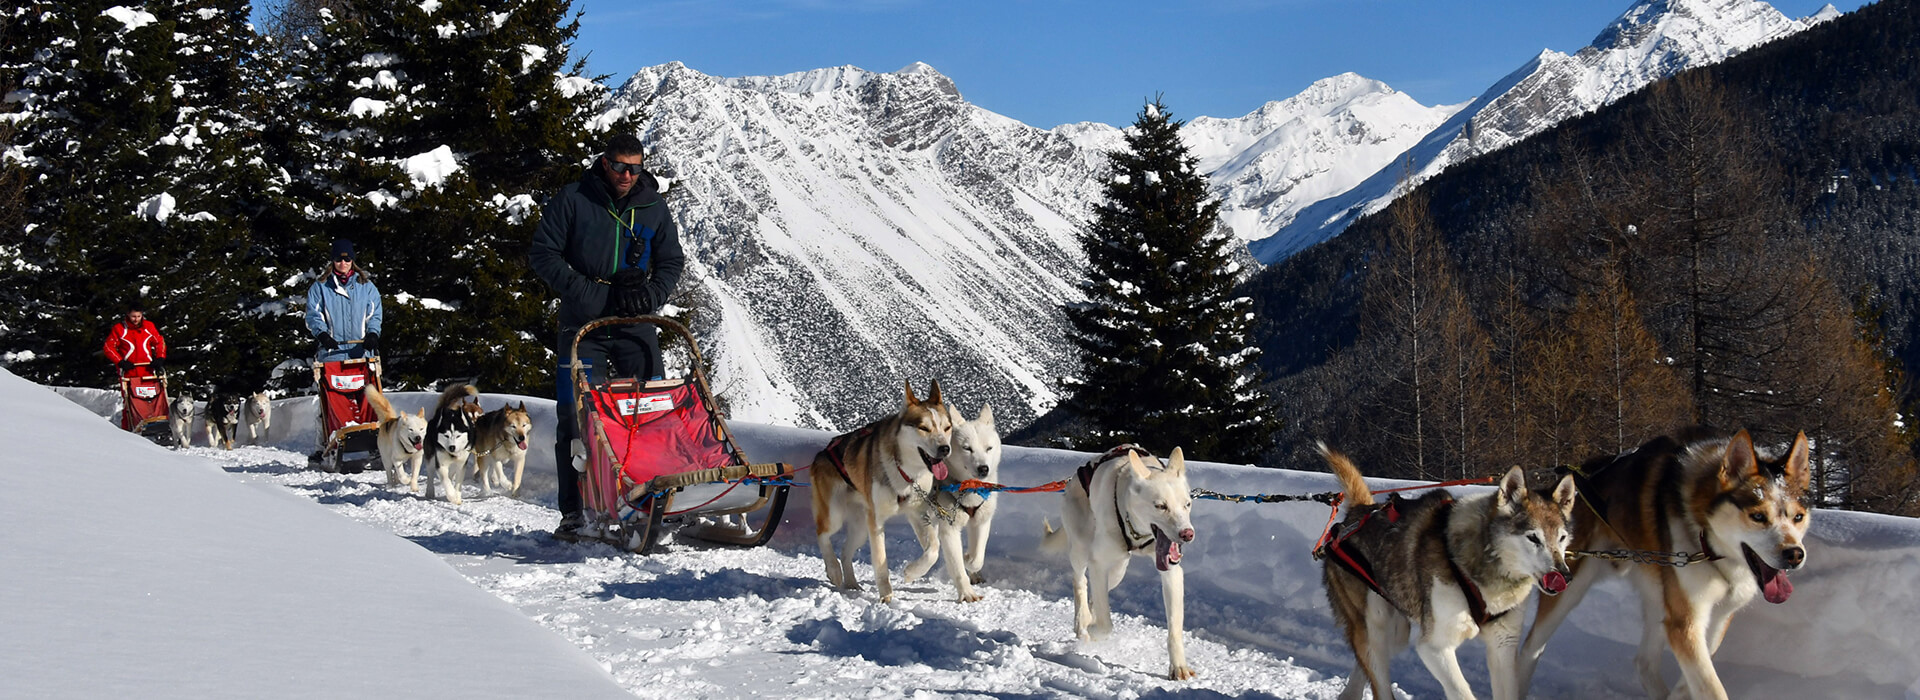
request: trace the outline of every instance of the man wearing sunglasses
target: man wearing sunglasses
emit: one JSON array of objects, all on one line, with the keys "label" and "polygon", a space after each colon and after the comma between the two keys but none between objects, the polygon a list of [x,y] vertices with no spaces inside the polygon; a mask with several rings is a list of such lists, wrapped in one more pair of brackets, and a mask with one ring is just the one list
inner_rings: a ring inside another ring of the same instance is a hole
[{"label": "man wearing sunglasses", "polygon": [[[532,270],[560,296],[558,318],[560,366],[556,374],[557,422],[555,452],[561,522],[554,534],[559,539],[576,539],[583,518],[577,471],[573,468],[571,443],[576,438],[572,415],[572,395],[567,364],[576,332],[588,322],[601,317],[629,317],[654,313],[669,297],[681,276],[684,260],[676,226],[655,176],[644,168],[643,144],[634,134],[616,134],[578,182],[566,185],[546,204],[529,252]],[[654,378],[663,374],[655,325],[628,324],[599,329],[580,341],[579,353],[595,382],[614,377]]]}]

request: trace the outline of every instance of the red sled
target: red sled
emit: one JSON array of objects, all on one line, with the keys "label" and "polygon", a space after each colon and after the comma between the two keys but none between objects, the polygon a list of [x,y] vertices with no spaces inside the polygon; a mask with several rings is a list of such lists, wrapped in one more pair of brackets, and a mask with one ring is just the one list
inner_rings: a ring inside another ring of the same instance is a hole
[{"label": "red sled", "polygon": [[312,364],[315,380],[320,389],[319,400],[321,411],[320,451],[309,460],[309,466],[326,472],[359,473],[378,462],[377,415],[368,401],[365,389],[369,384],[379,388],[379,358],[371,357]]},{"label": "red sled", "polygon": [[[644,556],[669,532],[717,543],[750,547],[766,544],[779,524],[794,471],[785,463],[753,464],[736,444],[722,416],[711,409],[716,404],[703,369],[704,363],[691,332],[674,320],[656,316],[599,319],[584,326],[575,337],[569,364],[577,435],[573,450],[575,467],[583,472],[580,483],[587,522],[580,532]],[[579,357],[579,343],[591,331],[607,326],[648,323],[681,337],[691,356],[689,378],[646,381],[634,378],[616,378],[597,384]]]},{"label": "red sled", "polygon": [[119,383],[121,402],[120,427],[124,430],[136,433],[160,445],[172,447],[174,440],[169,424],[169,400],[165,375],[140,374],[136,375],[122,374]]}]

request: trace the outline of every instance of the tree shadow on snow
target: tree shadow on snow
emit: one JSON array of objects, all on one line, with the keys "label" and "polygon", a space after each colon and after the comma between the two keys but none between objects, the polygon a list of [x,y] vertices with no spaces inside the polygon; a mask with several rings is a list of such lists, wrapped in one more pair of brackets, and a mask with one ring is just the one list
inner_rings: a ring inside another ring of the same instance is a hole
[{"label": "tree shadow on snow", "polygon": [[922,618],[918,624],[906,629],[887,627],[871,630],[850,630],[838,619],[804,620],[787,631],[789,642],[810,647],[809,651],[784,653],[815,653],[844,657],[858,657],[883,666],[904,666],[919,664],[942,670],[963,670],[977,666],[1004,666],[1004,660],[998,658],[1021,645],[1021,639],[1011,631],[984,631],[964,623],[938,618]]},{"label": "tree shadow on snow", "polygon": [[775,577],[752,573],[739,569],[722,569],[706,573],[676,572],[644,582],[607,583],[602,586],[601,598],[657,599],[676,601],[707,601],[752,595],[767,600],[792,596],[801,591],[808,591],[819,588],[822,584],[818,579],[797,577]]}]

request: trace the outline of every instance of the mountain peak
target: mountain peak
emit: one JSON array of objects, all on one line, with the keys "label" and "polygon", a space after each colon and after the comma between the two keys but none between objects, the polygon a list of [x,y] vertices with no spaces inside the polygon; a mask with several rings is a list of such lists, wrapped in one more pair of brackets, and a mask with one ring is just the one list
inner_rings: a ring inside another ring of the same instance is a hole
[{"label": "mountain peak", "polygon": [[1801,25],[1767,3],[1756,0],[1640,0],[1600,32],[1591,44],[1591,48],[1602,51],[1624,50],[1648,46],[1665,41],[1695,46],[1734,45],[1751,45],[1797,30]]}]

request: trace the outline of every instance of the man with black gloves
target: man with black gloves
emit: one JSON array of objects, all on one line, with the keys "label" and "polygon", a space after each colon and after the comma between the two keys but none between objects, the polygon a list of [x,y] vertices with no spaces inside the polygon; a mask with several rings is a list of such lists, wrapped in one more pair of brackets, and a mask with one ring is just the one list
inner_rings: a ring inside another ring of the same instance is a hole
[{"label": "man with black gloves", "polygon": [[[575,540],[584,521],[577,472],[572,465],[572,442],[576,436],[567,363],[576,332],[593,319],[611,316],[626,317],[653,313],[666,302],[681,276],[684,260],[676,225],[655,176],[643,168],[643,143],[633,134],[617,134],[577,183],[568,184],[546,204],[529,252],[532,270],[560,296],[558,317],[560,366],[556,375],[557,423],[555,450],[561,523],[554,533],[557,538]],[[579,353],[597,382],[612,377],[654,378],[663,374],[655,325],[629,324],[599,329],[580,341]]]},{"label": "man with black gloves", "polygon": [[123,318],[112,326],[103,348],[107,357],[122,377],[136,377],[162,374],[167,351],[164,339],[153,323],[145,318],[142,304],[136,303],[129,305]]}]

